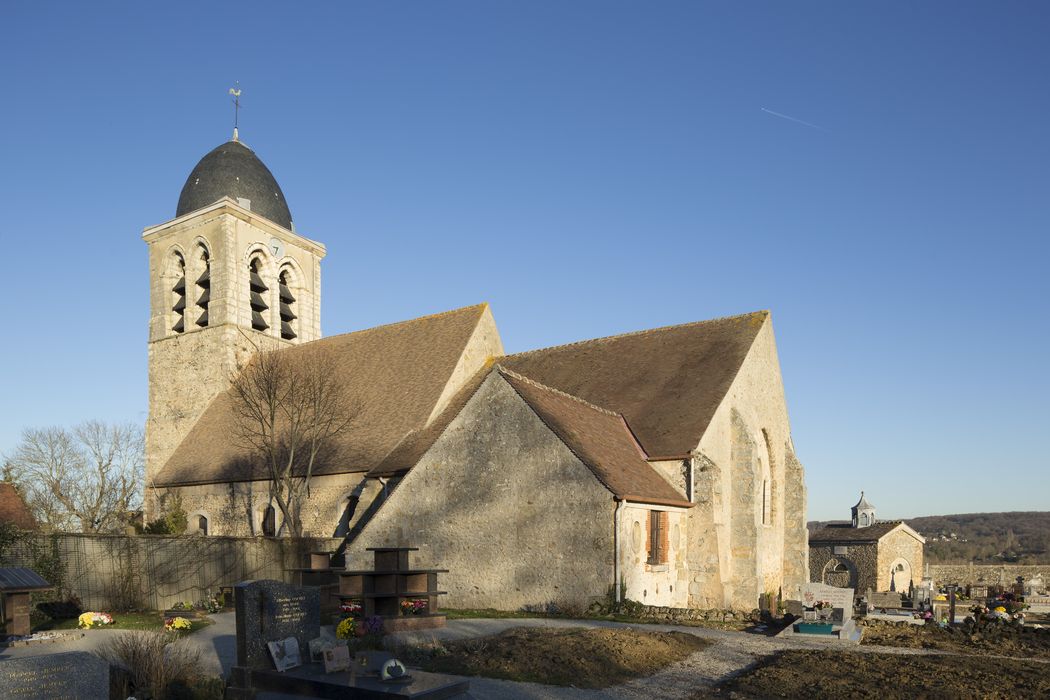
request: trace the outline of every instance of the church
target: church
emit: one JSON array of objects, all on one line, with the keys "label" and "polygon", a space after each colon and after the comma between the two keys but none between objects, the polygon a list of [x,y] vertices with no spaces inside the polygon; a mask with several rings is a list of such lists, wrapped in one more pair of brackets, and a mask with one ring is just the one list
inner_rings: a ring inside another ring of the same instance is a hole
[{"label": "church", "polygon": [[231,382],[260,349],[274,349],[296,364],[329,358],[353,395],[356,414],[322,463],[314,469],[302,515],[304,535],[344,538],[347,566],[361,568],[370,558],[366,547],[418,546],[414,562],[441,569],[448,607],[513,609],[556,603],[584,605],[611,594],[650,605],[751,610],[765,593],[793,597],[809,578],[804,475],[792,441],[770,313],[764,311],[589,340],[506,355],[491,308],[486,303],[326,338],[320,330],[321,266],[326,246],[296,231],[288,204],[272,172],[235,136],[205,155],[187,177],[173,219],[144,230],[150,264],[149,411],[147,426],[146,519],[154,519],[178,500],[193,531],[210,536],[281,536],[282,516],[270,500],[267,476],[237,444]]}]

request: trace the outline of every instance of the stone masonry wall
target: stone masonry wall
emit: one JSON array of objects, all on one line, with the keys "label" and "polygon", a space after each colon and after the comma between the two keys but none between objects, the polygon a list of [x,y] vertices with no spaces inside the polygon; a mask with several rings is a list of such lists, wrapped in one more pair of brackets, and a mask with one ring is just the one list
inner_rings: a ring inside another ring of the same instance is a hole
[{"label": "stone masonry wall", "polygon": [[[782,591],[786,597],[795,594],[806,577],[805,491],[802,467],[794,454],[771,320],[762,314],[753,314],[751,322],[763,324],[723,403],[717,409],[697,449],[694,474],[696,507],[689,512],[690,607],[750,610],[758,606],[759,594]],[[769,496],[768,519],[763,518],[763,498]]]},{"label": "stone masonry wall", "polygon": [[[203,515],[208,519],[209,535],[244,537],[262,534],[263,513],[269,503],[267,481],[199,485],[148,490],[147,497],[154,512],[163,511],[161,500],[176,494],[182,497],[182,508],[188,514],[190,533],[196,530],[196,516]],[[373,500],[379,496],[381,486],[377,480],[365,480],[361,473],[352,474],[316,476],[311,481],[311,497],[302,512],[304,535],[310,537],[327,537],[340,536],[356,524]],[[346,519],[348,499],[351,495],[357,496],[357,505],[348,523]],[[283,518],[277,508],[277,528],[280,535]]]},{"label": "stone masonry wall", "polygon": [[[878,570],[878,586],[876,590],[887,591],[891,589],[891,578],[894,562],[902,560],[907,562],[911,575],[911,584],[921,583],[923,567],[923,543],[916,539],[905,530],[898,529],[889,533],[880,540],[879,547]],[[901,586],[899,576],[897,591],[904,591],[906,586]]]},{"label": "stone masonry wall", "polygon": [[586,466],[555,436],[498,373],[493,373],[423,458],[404,478],[347,551],[347,568],[370,568],[372,554],[365,547],[414,546],[413,561],[420,567],[449,569],[439,580],[440,587],[450,593],[440,602],[447,607],[516,610],[526,606],[541,606],[551,601],[585,605],[604,596],[613,582],[614,500]]},{"label": "stone masonry wall", "polygon": [[845,553],[835,554],[833,545],[815,545],[809,547],[809,573],[811,582],[824,582],[824,571],[829,561],[835,560],[844,563],[854,575],[855,589],[859,595],[869,589],[876,590],[887,590],[879,587],[878,580],[878,550],[875,543],[858,543],[845,546]]},{"label": "stone masonry wall", "polygon": [[1023,576],[1026,580],[1040,575],[1045,581],[1050,581],[1050,564],[1032,565],[1014,565],[1010,564],[994,565],[971,564],[929,564],[929,574],[935,583],[939,585],[950,583],[961,585],[980,584],[993,585],[991,584],[1006,585],[1013,584],[1018,576]]}]

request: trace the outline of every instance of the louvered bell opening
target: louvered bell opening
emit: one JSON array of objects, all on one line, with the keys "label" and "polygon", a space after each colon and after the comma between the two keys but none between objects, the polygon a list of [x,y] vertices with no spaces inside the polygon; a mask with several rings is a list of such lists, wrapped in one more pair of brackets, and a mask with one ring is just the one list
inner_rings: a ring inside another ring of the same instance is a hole
[{"label": "louvered bell opening", "polygon": [[210,288],[206,287],[203,291],[199,299],[197,300],[196,305],[202,307],[206,307],[210,301]]},{"label": "louvered bell opening", "polygon": [[199,286],[206,287],[210,287],[210,268],[209,266],[195,283]]},{"label": "louvered bell opening", "polygon": [[253,329],[262,331],[270,328],[259,311],[252,311],[252,325]]},{"label": "louvered bell opening", "polygon": [[291,303],[295,301],[294,297],[290,291],[287,285],[282,282],[279,285],[279,297],[281,301],[287,303]]},{"label": "louvered bell opening", "polygon": [[282,321],[281,326],[281,336],[283,339],[290,340],[294,339],[297,337],[295,333],[292,328],[291,324],[286,321]]},{"label": "louvered bell opening", "polygon": [[280,316],[283,321],[289,321],[293,320],[297,317],[292,311],[289,305],[281,301],[279,309]]},{"label": "louvered bell opening", "polygon": [[172,308],[172,310],[181,314],[185,310],[186,304],[185,297],[180,296],[175,304]]},{"label": "louvered bell opening", "polygon": [[208,323],[208,312],[206,308],[200,316],[196,322],[196,325],[203,327],[207,327]]},{"label": "louvered bell opening", "polygon": [[257,272],[253,271],[249,275],[250,289],[255,292],[263,292],[268,290],[268,287],[266,286]]},{"label": "louvered bell opening", "polygon": [[181,315],[178,320],[173,327],[173,331],[176,333],[182,333],[184,330],[184,319]]},{"label": "louvered bell opening", "polygon": [[179,278],[179,279],[172,289],[172,291],[178,294],[184,294],[186,286],[185,281],[185,276]]},{"label": "louvered bell opening", "polygon": [[253,311],[261,311],[269,308],[262,296],[257,291],[251,291],[250,296],[250,305]]}]

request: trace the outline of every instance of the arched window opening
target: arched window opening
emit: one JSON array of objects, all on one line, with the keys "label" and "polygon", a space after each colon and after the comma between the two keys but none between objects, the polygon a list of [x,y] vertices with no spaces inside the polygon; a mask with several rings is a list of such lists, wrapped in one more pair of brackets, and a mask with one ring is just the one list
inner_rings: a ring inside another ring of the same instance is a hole
[{"label": "arched window opening", "polygon": [[208,534],[208,518],[203,515],[198,515],[198,532],[206,537]]},{"label": "arched window opening", "polygon": [[847,566],[841,562],[837,562],[832,569],[833,572],[838,573],[848,573],[849,571]]},{"label": "arched window opening", "polygon": [[276,535],[276,510],[272,505],[268,505],[264,511],[262,522],[262,535],[272,537]]},{"label": "arched window opening", "polygon": [[292,280],[288,269],[281,272],[279,279],[279,310],[281,321],[281,338],[288,340],[294,340],[297,336],[294,329],[293,322],[297,317],[293,310],[293,306],[296,300],[290,290],[289,282]]},{"label": "arched window opening", "polygon": [[210,258],[207,250],[202,246],[200,249],[200,259],[203,264],[204,269],[201,275],[196,282],[196,286],[199,291],[199,296],[196,302],[196,306],[200,308],[201,312],[196,322],[196,325],[203,328],[208,326],[208,307],[210,300]]},{"label": "arched window opening", "polygon": [[185,329],[186,287],[186,275],[185,262],[181,255],[176,254],[175,259],[175,269],[177,280],[172,290],[174,297],[174,303],[172,309],[175,315],[172,326],[172,331],[177,334],[183,333]]},{"label": "arched window opening", "polygon": [[268,289],[259,273],[261,268],[260,260],[254,257],[249,264],[249,289],[250,305],[253,330],[266,331],[270,327],[262,313],[269,308],[263,296]]}]

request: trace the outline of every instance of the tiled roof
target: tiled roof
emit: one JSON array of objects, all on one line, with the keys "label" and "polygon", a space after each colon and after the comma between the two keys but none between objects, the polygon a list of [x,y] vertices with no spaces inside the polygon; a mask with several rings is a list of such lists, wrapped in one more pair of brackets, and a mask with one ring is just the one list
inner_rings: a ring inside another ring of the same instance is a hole
[{"label": "tiled roof", "polygon": [[591,340],[512,355],[499,360],[503,366],[542,384],[622,414],[651,459],[684,456],[697,447],[712,417],[728,391],[768,314],[767,310],[748,314]]},{"label": "tiled roof", "polygon": [[690,503],[648,463],[641,448],[635,440],[622,416],[618,414],[538,383],[516,373],[501,368],[502,376],[536,413],[539,417],[594,474],[615,496],[628,500],[657,504],[690,507]]},{"label": "tiled roof", "polygon": [[376,467],[369,471],[368,477],[385,477],[406,471],[415,465],[436,441],[475,393],[492,370],[492,365],[488,364],[476,372],[450,400],[448,404],[436,418],[427,425],[406,435]]},{"label": "tiled roof", "polygon": [[884,536],[903,524],[903,521],[897,521],[881,521],[869,526],[856,528],[849,525],[836,525],[826,526],[810,534],[809,543],[868,542],[876,542]]},{"label": "tiled roof", "polygon": [[[423,429],[487,306],[483,304],[320,340],[280,350],[294,362],[308,362],[319,353],[331,353],[340,374],[345,378],[351,401],[359,410],[348,429],[339,437],[333,455],[315,470],[315,474],[358,472],[373,469],[410,433]],[[154,486],[166,486],[266,478],[263,469],[249,462],[231,437],[237,433],[231,393],[227,391],[215,398],[154,480]]]},{"label": "tiled roof", "polygon": [[0,523],[10,523],[21,529],[28,530],[38,529],[38,523],[30,510],[12,483],[6,482],[0,482]]}]

